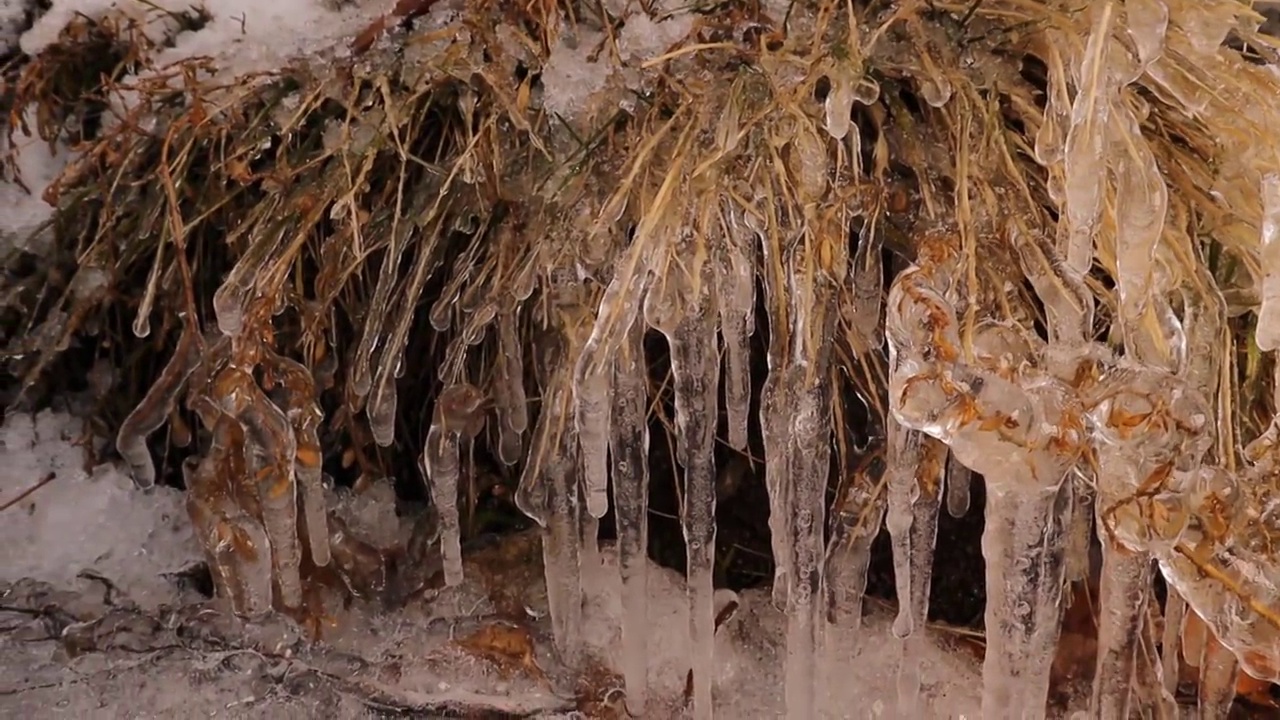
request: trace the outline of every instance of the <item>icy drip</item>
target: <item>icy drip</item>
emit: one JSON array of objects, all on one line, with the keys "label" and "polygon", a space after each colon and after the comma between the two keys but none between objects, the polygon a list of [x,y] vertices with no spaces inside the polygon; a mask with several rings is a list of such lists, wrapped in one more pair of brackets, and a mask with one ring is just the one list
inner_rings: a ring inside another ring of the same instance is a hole
[{"label": "icy drip", "polygon": [[946,504],[949,515],[954,518],[960,518],[966,515],[970,506],[972,471],[955,457],[954,453],[949,455],[946,470]]},{"label": "icy drip", "polygon": [[870,453],[853,471],[841,491],[832,510],[831,532],[825,556],[823,578],[827,625],[824,636],[833,640],[833,647],[840,648],[846,644],[834,640],[855,638],[861,624],[862,610],[872,543],[879,531],[886,507],[886,496],[881,485],[888,466],[884,449]]},{"label": "icy drip", "polygon": [[681,267],[673,261],[661,289],[656,288],[646,297],[645,312],[647,322],[666,336],[670,349],[675,404],[675,422],[677,438],[677,459],[684,470],[684,494],[682,499],[681,522],[686,543],[691,656],[693,677],[693,717],[709,719],[712,715],[712,688],[714,668],[714,625],[713,578],[716,534],[714,451],[719,369],[714,299],[709,262],[698,266],[688,260],[705,254],[688,252]]},{"label": "icy drip", "polygon": [[1092,711],[1102,717],[1124,717],[1128,712],[1136,655],[1150,587],[1150,551],[1167,551],[1179,541],[1190,517],[1191,494],[1184,478],[1198,466],[1208,445],[1208,404],[1175,376],[1152,368],[1126,363],[1104,375],[1090,402],[1090,418],[1098,448],[1097,520],[1103,547],[1103,576],[1100,611],[1099,649],[1092,698]]},{"label": "icy drip", "polygon": [[1260,224],[1261,260],[1263,275],[1261,293],[1262,297],[1256,327],[1256,342],[1259,348],[1265,351],[1280,348],[1280,173],[1268,173],[1262,179],[1260,192],[1262,203],[1262,212]]},{"label": "icy drip", "polygon": [[721,219],[722,242],[716,256],[717,295],[725,358],[725,399],[728,443],[734,448],[745,452],[747,446],[751,388],[750,365],[750,339],[754,330],[756,236],[744,225],[740,210],[727,201]]},{"label": "icy drip", "polygon": [[824,496],[830,456],[829,406],[824,378],[805,379],[804,374],[810,369],[802,365],[792,369],[795,374],[787,415],[791,420],[791,441],[787,448],[786,462],[793,485],[791,513],[792,585],[787,597],[787,628],[785,674],[785,698],[788,715],[794,717],[813,717],[815,712],[816,658],[820,642],[819,603],[822,567],[824,522]]},{"label": "icy drip", "polygon": [[1146,553],[1138,553],[1105,541],[1102,546],[1103,564],[1101,577],[1098,652],[1090,706],[1093,716],[1103,718],[1125,718],[1129,715],[1137,648],[1145,616],[1151,582],[1150,560]]},{"label": "icy drip", "polygon": [[255,481],[265,529],[270,542],[272,567],[280,592],[280,600],[285,607],[294,608],[301,606],[302,594],[299,568],[301,555],[298,537],[296,484],[294,473],[296,442],[289,420],[266,396],[246,371],[233,366],[223,371],[214,383],[223,411],[232,415],[241,426],[245,439],[244,452],[247,472]]},{"label": "icy drip", "polygon": [[513,310],[498,315],[498,333],[499,357],[497,361],[498,376],[493,390],[498,422],[499,444],[498,450],[500,459],[507,465],[514,465],[523,458],[523,448],[522,435],[528,427],[528,415],[527,400],[524,385],[524,368],[523,353],[517,332],[517,311]]},{"label": "icy drip", "polygon": [[147,392],[142,401],[122,422],[116,438],[116,448],[129,467],[132,478],[136,486],[144,489],[153,487],[156,479],[155,467],[147,445],[147,437],[163,425],[176,408],[179,395],[200,362],[203,345],[198,330],[188,325],[183,331],[173,355],[157,380]]},{"label": "icy drip", "polygon": [[[920,648],[925,642],[924,629],[927,618],[938,517],[942,501],[942,486],[948,451],[947,446],[936,439],[910,431],[921,436],[918,444],[909,442],[915,452],[895,460],[890,456],[889,466],[908,476],[912,486],[908,511],[911,517],[905,547],[895,543],[894,551],[895,579],[898,585],[899,611],[893,626],[893,633],[903,640],[898,677],[899,711],[908,714],[916,713],[921,681]],[[891,510],[894,501],[891,485],[889,501]],[[890,454],[894,450],[891,439]]]},{"label": "icy drip", "polygon": [[544,401],[535,431],[534,445],[520,481],[516,499],[518,507],[542,526],[542,546],[549,607],[556,649],[567,662],[575,663],[581,648],[582,608],[582,588],[580,558],[580,510],[576,471],[577,438],[574,434],[571,413],[572,369],[552,367],[543,389]]},{"label": "icy drip", "polygon": [[627,708],[634,715],[643,715],[647,699],[647,638],[649,631],[646,602],[647,596],[648,460],[649,451],[647,373],[643,343],[645,326],[636,321],[618,350],[614,370],[613,418],[610,427],[609,448],[613,462],[613,500],[618,539],[619,568],[623,587],[622,605],[623,673],[626,684]]},{"label": "icy drip", "polygon": [[472,385],[461,383],[446,387],[437,398],[421,461],[421,468],[427,478],[433,504],[439,516],[440,546],[446,585],[453,586],[461,584],[463,577],[461,549],[461,534],[458,506],[458,490],[461,467],[460,446],[463,440],[470,442],[483,428],[483,394]]},{"label": "icy drip", "polygon": [[296,444],[295,475],[297,480],[311,558],[315,565],[322,567],[330,562],[329,532],[327,525],[327,504],[324,491],[322,465],[322,450],[319,437],[319,428],[324,419],[311,373],[307,368],[292,359],[267,352],[264,357],[273,380],[279,384],[286,398],[286,414],[293,427]]},{"label": "icy drip", "polygon": [[[396,382],[403,370],[404,353],[413,324],[419,299],[434,266],[438,233],[432,232],[420,244],[409,281],[402,297],[398,298],[399,314],[374,371],[366,408],[370,431],[376,443],[382,447],[390,446],[394,441],[395,422],[397,405]],[[355,383],[355,375],[353,371],[353,385],[358,393],[361,386]],[[374,302],[378,300],[376,288]]]},{"label": "icy drip", "polygon": [[1102,210],[1105,181],[1108,117],[1113,104],[1116,87],[1110,56],[1113,52],[1111,35],[1116,5],[1111,0],[1093,7],[1094,19],[1078,75],[1078,91],[1072,107],[1071,122],[1066,139],[1065,170],[1065,197],[1066,244],[1064,254],[1068,267],[1074,278],[1083,278],[1092,265],[1094,237],[1097,232]]}]

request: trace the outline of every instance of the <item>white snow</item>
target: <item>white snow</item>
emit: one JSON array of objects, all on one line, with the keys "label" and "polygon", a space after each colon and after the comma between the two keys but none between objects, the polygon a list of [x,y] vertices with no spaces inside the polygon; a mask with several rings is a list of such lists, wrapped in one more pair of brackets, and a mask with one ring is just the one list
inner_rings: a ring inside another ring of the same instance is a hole
[{"label": "white snow", "polygon": [[209,22],[197,31],[177,33],[172,47],[162,51],[156,59],[160,66],[192,57],[205,56],[213,58],[224,73],[239,74],[276,69],[294,57],[333,46],[355,35],[377,16],[390,9],[390,3],[373,0],[361,0],[336,11],[323,0],[276,0],[266,3],[255,0],[210,0],[200,3],[189,0],[150,0],[146,3],[128,0],[54,0],[52,6],[19,41],[22,51],[34,55],[56,40],[60,31],[79,13],[96,19],[112,11],[146,21],[147,33],[155,35],[172,34],[176,28],[163,12],[183,13],[195,6],[201,7],[211,16]]},{"label": "white snow", "polygon": [[[0,548],[0,583],[32,578],[61,587],[75,587],[78,573],[87,569],[108,578],[135,603],[145,606],[171,601],[176,591],[163,574],[178,571],[202,559],[185,511],[182,492],[161,486],[147,493],[136,489],[126,473],[111,465],[99,465],[86,470],[83,423],[63,413],[44,411],[37,415],[11,414],[0,428],[0,508]],[[8,505],[51,473],[54,477],[12,505]]]},{"label": "white snow", "polygon": [[[62,147],[52,148],[38,137],[26,137],[19,130],[9,139],[0,134],[0,174],[0,214],[0,259],[7,257],[12,248],[39,252],[39,238],[31,235],[52,216],[53,208],[42,200],[43,191],[59,176],[69,159],[69,153]],[[34,112],[27,111],[26,120],[31,127],[35,122]]]}]

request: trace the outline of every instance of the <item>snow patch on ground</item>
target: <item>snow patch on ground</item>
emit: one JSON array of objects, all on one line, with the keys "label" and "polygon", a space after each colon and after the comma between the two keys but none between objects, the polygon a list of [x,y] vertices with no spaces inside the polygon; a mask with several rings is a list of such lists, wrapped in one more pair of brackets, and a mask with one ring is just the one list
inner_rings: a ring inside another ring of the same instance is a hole
[{"label": "snow patch on ground", "polygon": [[0,530],[0,582],[15,582],[26,577],[73,589],[85,581],[77,577],[85,570],[108,578],[132,601],[146,607],[174,601],[177,590],[165,576],[202,559],[185,511],[182,492],[160,486],[149,492],[139,491],[124,472],[109,464],[85,469],[84,424],[68,415],[46,411],[37,415],[15,414],[8,416],[0,430]]},{"label": "snow patch on ground", "polygon": [[328,48],[355,34],[373,19],[389,8],[386,3],[374,0],[346,3],[342,9],[334,9],[335,3],[324,0],[275,0],[267,4],[256,0],[149,0],[144,3],[137,0],[54,0],[50,9],[20,38],[20,48],[28,54],[35,55],[56,41],[61,30],[79,14],[98,19],[111,11],[146,20],[150,32],[161,34],[174,31],[172,21],[167,22],[164,13],[183,13],[200,6],[210,17],[209,22],[198,30],[176,34],[173,46],[160,54],[156,61],[162,65],[197,56],[212,57],[226,74],[238,74],[276,69],[297,56]]}]

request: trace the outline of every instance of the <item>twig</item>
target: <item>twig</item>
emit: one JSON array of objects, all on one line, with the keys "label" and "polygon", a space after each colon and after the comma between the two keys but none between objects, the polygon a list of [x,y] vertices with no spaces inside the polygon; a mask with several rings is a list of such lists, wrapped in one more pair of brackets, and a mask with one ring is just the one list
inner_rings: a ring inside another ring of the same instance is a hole
[{"label": "twig", "polygon": [[49,472],[48,474],[14,498],[0,506],[0,513],[21,502],[25,498],[53,480],[57,477],[56,472]]}]

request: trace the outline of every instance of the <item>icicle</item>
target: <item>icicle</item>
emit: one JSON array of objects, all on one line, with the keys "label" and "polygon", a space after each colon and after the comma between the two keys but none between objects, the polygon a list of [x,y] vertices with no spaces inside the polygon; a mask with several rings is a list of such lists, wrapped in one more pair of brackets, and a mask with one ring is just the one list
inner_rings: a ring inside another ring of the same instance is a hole
[{"label": "icicle", "polygon": [[482,431],[484,419],[482,408],[484,396],[477,388],[464,382],[446,387],[437,399],[421,460],[421,468],[428,480],[433,504],[438,512],[440,533],[440,544],[446,585],[452,587],[462,583],[463,573],[460,539],[461,533],[457,503],[460,472],[460,445],[463,440],[469,441]]},{"label": "icicle", "polygon": [[1018,251],[1021,268],[1044,306],[1050,344],[1062,349],[1063,359],[1073,363],[1078,357],[1077,348],[1092,337],[1094,310],[1093,297],[1080,278],[1075,276],[1065,267],[1060,255],[1046,237],[1026,231],[1015,224],[1010,224],[1009,230],[1012,241]]},{"label": "icicle", "polygon": [[322,567],[330,562],[329,533],[327,526],[328,509],[323,486],[322,453],[318,431],[325,415],[317,403],[317,396],[311,372],[294,360],[268,352],[265,357],[273,376],[280,384],[286,396],[286,414],[292,424],[296,445],[295,473],[301,494],[301,502],[311,557],[315,565]]},{"label": "icicle", "polygon": [[1114,99],[1115,89],[1110,57],[1112,41],[1110,37],[1115,10],[1113,0],[1108,0],[1093,8],[1094,19],[1079,72],[1078,91],[1072,108],[1071,125],[1067,134],[1065,163],[1067,244],[1064,253],[1068,270],[1074,278],[1081,279],[1089,272],[1093,257],[1093,241],[1101,214],[1106,162],[1108,118]]},{"label": "icicle", "polygon": [[284,232],[283,228],[276,236],[259,238],[251,242],[213,296],[213,305],[218,326],[222,333],[229,337],[238,336],[243,328],[246,310],[255,293],[255,280],[270,257],[274,255],[282,240]]},{"label": "icicle", "polygon": [[974,339],[975,355],[985,364],[977,368],[959,362],[956,313],[935,285],[945,281],[940,265],[928,269],[912,268],[900,274],[890,292],[886,322],[890,340],[890,406],[898,421],[948,442],[960,461],[985,476],[987,491],[986,523],[983,540],[987,582],[986,628],[988,647],[984,663],[983,716],[998,717],[1013,707],[1037,717],[1043,715],[1048,691],[1049,671],[1060,628],[1061,595],[1064,578],[1065,527],[1071,506],[1072,485],[1067,476],[1083,451],[1082,410],[1070,387],[1029,367],[1015,331],[997,324],[984,325]]},{"label": "icicle", "polygon": [[972,471],[956,459],[955,454],[949,454],[946,471],[946,502],[948,513],[952,518],[960,518],[966,515],[970,506],[970,488],[972,480]]},{"label": "icicle", "polygon": [[592,369],[589,355],[584,353],[577,365],[574,382],[575,424],[580,446],[579,456],[581,461],[580,473],[582,477],[586,511],[597,520],[604,516],[608,509],[608,441],[610,430],[610,402],[612,363]]},{"label": "icicle", "polygon": [[899,596],[899,619],[903,618],[902,607],[908,608],[906,628],[894,625],[895,634],[904,639],[898,675],[899,706],[902,712],[915,715],[920,693],[921,677],[922,647],[927,646],[924,629],[927,619],[939,512],[942,500],[943,476],[947,462],[948,450],[946,445],[932,437],[925,437],[922,442],[921,455],[913,473],[917,491],[911,507],[912,521],[910,532],[910,586],[907,598]]},{"label": "icicle", "polygon": [[1105,538],[1102,543],[1103,559],[1100,594],[1099,641],[1091,704],[1091,716],[1103,718],[1129,718],[1137,648],[1147,609],[1147,601],[1151,584],[1151,561],[1146,555],[1132,552]]},{"label": "icicle", "polygon": [[1225,647],[1210,632],[1207,636],[1199,665],[1200,670],[1198,704],[1200,720],[1224,720],[1229,717],[1231,708],[1234,701],[1239,667],[1235,655]]},{"label": "icicle", "polygon": [[[685,483],[681,520],[686,543],[691,652],[693,672],[693,717],[709,719],[712,715],[711,695],[714,667],[714,623],[713,580],[715,545],[715,483],[714,458],[719,366],[716,344],[716,311],[709,263],[696,263],[706,252],[690,252],[682,258],[683,267],[672,262],[661,293],[656,287],[646,296],[645,319],[667,337],[670,348],[676,414],[677,460],[684,469]],[[686,242],[702,242],[702,238],[686,237]]]},{"label": "icicle", "polygon": [[983,667],[983,717],[999,717],[1010,708],[1020,708],[1024,716],[1043,717],[1049,688],[1049,672],[1059,635],[1064,570],[1063,559],[1065,514],[1070,505],[1071,484],[1067,481],[1055,486],[1026,490],[1017,486],[1027,478],[987,476],[987,507],[982,546],[986,560],[987,598],[985,621],[988,645]]},{"label": "icicle", "polygon": [[899,605],[899,610],[892,629],[895,636],[905,638],[913,631],[912,595],[912,539],[913,505],[920,492],[916,477],[923,459],[923,444],[925,436],[904,426],[891,416],[888,421],[888,479],[887,484],[888,500],[885,524],[891,538],[895,583]]},{"label": "icicle", "polygon": [[1140,65],[1144,69],[1157,59],[1164,51],[1165,37],[1169,20],[1169,10],[1164,0],[1128,0],[1125,4],[1127,29],[1137,51]]},{"label": "icicle", "polygon": [[524,387],[524,367],[522,350],[517,333],[517,314],[514,308],[511,312],[501,313],[498,318],[498,339],[500,356],[497,360],[498,376],[494,389],[495,403],[499,421],[499,457],[506,465],[514,465],[523,458],[522,435],[528,427],[528,415],[527,400]]},{"label": "icicle", "polygon": [[790,406],[789,398],[791,391],[783,379],[784,369],[771,367],[761,392],[760,409],[760,423],[765,456],[766,480],[770,510],[768,521],[775,567],[772,595],[773,604],[780,610],[786,607],[792,575],[792,555],[790,545],[789,510],[790,483],[787,476],[786,451],[790,440],[785,409]]},{"label": "icicle", "polygon": [[815,376],[813,368],[800,364],[791,369],[795,376],[789,405],[780,408],[790,420],[791,436],[786,460],[788,477],[793,482],[789,502],[792,560],[791,590],[787,595],[787,627],[785,681],[785,698],[788,717],[814,717],[816,712],[817,652],[820,645],[819,602],[813,595],[822,587],[824,516],[824,503],[830,460],[830,409],[825,377]]},{"label": "icicle", "polygon": [[[1115,209],[1116,223],[1115,242],[1120,321],[1127,334],[1137,332],[1153,294],[1163,289],[1155,287],[1154,271],[1156,250],[1162,236],[1168,203],[1168,195],[1163,176],[1132,112],[1126,108],[1115,107],[1111,114],[1119,160],[1113,164],[1116,186]],[[1170,369],[1174,367],[1167,358],[1164,366]],[[1150,363],[1156,358],[1143,358]]]},{"label": "icicle", "polygon": [[1034,150],[1036,161],[1047,168],[1061,163],[1064,157],[1065,135],[1070,123],[1071,108],[1066,71],[1061,50],[1068,46],[1060,31],[1050,28],[1045,29],[1044,58],[1047,68],[1047,97],[1043,122],[1035,135]]},{"label": "icicle", "polygon": [[245,454],[247,470],[256,483],[265,529],[270,542],[272,567],[280,590],[280,601],[288,608],[299,607],[302,599],[297,514],[297,503],[294,467],[297,449],[292,427],[284,414],[270,401],[245,370],[233,366],[223,371],[215,382],[216,395],[221,399],[223,411],[232,415],[241,425],[245,434]]},{"label": "icicle", "polygon": [[581,534],[578,480],[575,475],[577,444],[572,421],[572,367],[562,367],[556,354],[548,350],[546,380],[543,384],[543,402],[535,432],[534,445],[522,475],[516,497],[518,507],[542,526],[542,546],[549,607],[556,648],[567,664],[575,664],[581,648],[582,614],[582,584],[580,560]]},{"label": "icicle", "polygon": [[1261,301],[1256,327],[1256,342],[1260,350],[1267,351],[1280,348],[1280,173],[1269,173],[1263,177],[1261,188],[1262,213],[1260,225],[1262,278]]},{"label": "icicle", "polygon": [[744,451],[747,447],[751,388],[750,365],[750,339],[754,331],[755,282],[755,237],[741,219],[741,210],[727,201],[721,220],[721,241],[715,258],[718,302],[725,357],[725,398],[728,440],[731,447]]},{"label": "icicle", "polygon": [[824,103],[825,119],[825,129],[833,139],[842,140],[848,135],[852,122],[852,109],[854,101],[854,91],[857,81],[848,68],[842,67],[828,74],[830,89]]},{"label": "icicle", "polygon": [[1164,626],[1162,634],[1160,666],[1164,700],[1169,703],[1176,702],[1177,687],[1180,670],[1180,640],[1183,632],[1186,603],[1174,588],[1170,585],[1165,605],[1164,618]]},{"label": "icicle", "polygon": [[628,711],[634,716],[643,716],[647,700],[647,638],[650,631],[647,613],[648,479],[648,455],[649,449],[647,375],[643,341],[645,328],[643,323],[635,322],[618,350],[614,372],[613,420],[610,426],[609,450],[613,461],[613,500],[618,539],[619,567],[623,586],[622,605],[623,673],[626,685]]},{"label": "icicle", "polygon": [[[421,242],[408,284],[396,303],[399,309],[396,323],[385,343],[370,385],[361,393],[353,366],[353,386],[361,395],[368,394],[366,409],[371,434],[377,444],[386,447],[394,442],[397,401],[396,390],[396,379],[401,375],[405,350],[416,313],[417,304],[435,263],[436,233],[428,233],[428,238]],[[381,281],[375,291],[375,302],[377,290],[381,289]]]},{"label": "icicle", "polygon": [[[823,577],[827,624],[826,635],[830,638],[835,628],[841,638],[854,639],[861,625],[862,610],[872,543],[879,531],[886,507],[886,494],[881,486],[888,467],[884,452],[880,450],[868,456],[856,470],[840,494],[832,511],[832,530],[826,553]],[[833,642],[832,647],[843,652],[845,643]]]},{"label": "icicle", "polygon": [[155,467],[146,443],[147,437],[161,426],[177,406],[178,396],[201,360],[202,343],[198,331],[189,326],[184,329],[174,353],[161,375],[148,391],[141,402],[121,424],[116,440],[117,449],[130,468],[130,472],[136,486],[144,489],[153,487],[156,479]]},{"label": "icicle", "polygon": [[[373,295],[364,311],[365,322],[359,343],[356,349],[348,380],[354,393],[360,397],[367,396],[372,386],[373,378],[372,359],[383,339],[383,324],[388,314],[394,287],[398,281],[400,261],[405,249],[410,243],[406,242],[410,223],[406,221],[391,236],[389,244],[384,253]],[[404,312],[412,312],[413,305],[404,306]],[[419,253],[425,253],[427,248],[420,248]]]}]

